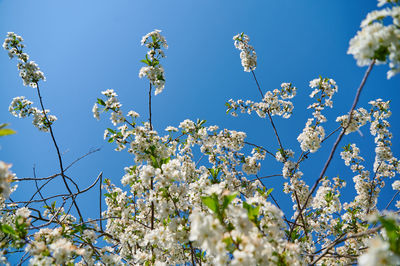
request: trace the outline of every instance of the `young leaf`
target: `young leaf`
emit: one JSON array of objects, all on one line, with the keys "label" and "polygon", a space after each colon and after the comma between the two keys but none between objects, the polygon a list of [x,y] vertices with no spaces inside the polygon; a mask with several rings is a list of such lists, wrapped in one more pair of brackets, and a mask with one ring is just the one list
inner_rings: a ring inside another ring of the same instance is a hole
[{"label": "young leaf", "polygon": [[215,213],[217,213],[219,208],[218,199],[216,195],[214,193],[213,196],[206,196],[201,198],[203,203],[204,204],[211,210]]},{"label": "young leaf", "polygon": [[274,188],[272,188],[268,189],[268,191],[266,193],[266,197],[267,197],[272,193],[273,189]]},{"label": "young leaf", "polygon": [[10,225],[6,224],[0,224],[0,231],[2,231],[4,233],[10,235],[15,236],[18,234],[15,231]]},{"label": "young leaf", "polygon": [[233,194],[226,196],[223,197],[222,211],[226,209],[229,204],[234,200],[232,199],[235,199],[237,195],[238,194],[234,193]]},{"label": "young leaf", "polygon": [[97,99],[97,103],[103,106],[107,105],[105,103],[102,99],[98,98]]},{"label": "young leaf", "polygon": [[15,131],[11,129],[3,128],[4,129],[0,129],[0,137],[3,136],[11,135],[16,133]]}]

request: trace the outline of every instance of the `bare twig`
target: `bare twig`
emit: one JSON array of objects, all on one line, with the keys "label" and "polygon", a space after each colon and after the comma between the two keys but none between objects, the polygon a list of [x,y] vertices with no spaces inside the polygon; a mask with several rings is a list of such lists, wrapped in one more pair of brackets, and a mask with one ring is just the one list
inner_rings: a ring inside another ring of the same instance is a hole
[{"label": "bare twig", "polygon": [[[54,135],[50,120],[48,118],[46,113],[46,109],[44,107],[43,101],[41,96],[38,82],[36,82],[36,87],[39,99],[43,114],[46,120],[47,125],[49,129],[52,140],[54,145],[56,149],[58,159],[62,178],[65,185],[70,195],[72,195],[73,194],[66,180],[64,173],[63,163],[60,151]],[[73,196],[71,198],[76,209],[81,220],[83,220],[83,218],[79,208]]]},{"label": "bare twig", "polygon": [[97,152],[101,150],[101,148],[97,148],[88,152],[82,156],[78,158],[68,165],[64,170],[65,173],[69,168],[82,159],[93,153]]},{"label": "bare twig", "polygon": [[273,153],[269,151],[263,147],[249,142],[245,141],[242,143],[249,145],[260,149],[271,155],[272,157],[276,158],[274,153]]},{"label": "bare twig", "polygon": [[103,231],[102,222],[102,175],[100,175],[99,190],[99,208],[100,226],[101,231]]},{"label": "bare twig", "polygon": [[400,191],[397,191],[390,201],[385,208],[385,210],[387,210],[391,204],[400,192]]}]

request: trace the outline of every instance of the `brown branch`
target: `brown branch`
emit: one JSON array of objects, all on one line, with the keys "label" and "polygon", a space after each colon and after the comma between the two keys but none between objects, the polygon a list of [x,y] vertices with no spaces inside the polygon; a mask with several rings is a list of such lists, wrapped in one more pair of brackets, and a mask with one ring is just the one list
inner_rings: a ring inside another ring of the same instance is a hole
[{"label": "brown branch", "polygon": [[[43,101],[41,96],[38,82],[36,82],[36,87],[39,99],[43,114],[46,120],[47,125],[49,129],[52,140],[54,145],[56,149],[58,159],[62,178],[65,186],[67,189],[70,195],[72,195],[73,194],[66,180],[64,173],[63,163],[58,145],[55,138],[51,124],[47,116],[46,111],[44,107]],[[79,208],[74,198],[72,196],[72,200],[75,207],[81,220],[83,220],[83,218]]]}]

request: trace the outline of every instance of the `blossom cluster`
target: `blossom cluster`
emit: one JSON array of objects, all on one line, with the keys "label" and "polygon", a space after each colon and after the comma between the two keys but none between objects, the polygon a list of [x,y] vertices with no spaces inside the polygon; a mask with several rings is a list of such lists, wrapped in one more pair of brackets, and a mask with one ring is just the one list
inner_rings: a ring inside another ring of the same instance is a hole
[{"label": "blossom cluster", "polygon": [[308,109],[312,109],[314,110],[313,114],[314,118],[309,118],[303,131],[298,137],[297,139],[300,143],[301,149],[304,151],[309,151],[313,153],[319,149],[322,142],[325,136],[325,130],[320,124],[327,121],[326,117],[320,112],[327,107],[333,108],[332,96],[338,91],[338,87],[333,79],[324,78],[320,78],[322,77],[310,81],[310,87],[314,89],[310,95],[311,98],[316,98],[316,102],[308,106]]},{"label": "blossom cluster", "polygon": [[[351,117],[351,121],[349,115],[345,115],[337,117],[336,122],[340,122],[341,123],[341,127],[345,129],[345,133],[346,135],[359,130],[359,128],[366,124],[370,119],[370,115],[369,115],[368,111],[363,108],[359,108],[358,110],[353,110]],[[350,124],[349,122],[350,119]]]},{"label": "blossom cluster", "polygon": [[17,57],[19,61],[17,65],[20,72],[20,77],[22,78],[24,86],[29,86],[33,88],[37,88],[37,83],[41,80],[45,81],[45,77],[43,73],[38,66],[34,61],[29,61],[29,55],[23,52],[24,45],[22,37],[12,32],[8,32],[5,40],[3,44],[3,48],[8,51],[9,58]]},{"label": "blossom cluster", "polygon": [[147,77],[151,84],[155,86],[155,96],[163,91],[165,84],[165,78],[164,69],[159,60],[165,57],[165,54],[162,48],[166,49],[168,46],[164,36],[161,35],[160,30],[155,30],[142,37],[141,44],[149,48],[148,52],[145,59],[141,60],[147,66],[142,67],[139,72],[139,78]]},{"label": "blossom cluster", "polygon": [[57,120],[56,116],[47,114],[51,111],[47,110],[43,111],[31,106],[33,103],[25,98],[24,96],[14,97],[9,107],[9,112],[14,116],[20,118],[25,118],[32,115],[33,119],[32,124],[41,131],[45,132],[49,131],[49,127]]},{"label": "blossom cluster", "polygon": [[8,198],[10,194],[10,184],[15,175],[8,169],[12,166],[9,164],[4,163],[6,162],[0,161],[0,197],[4,199]]},{"label": "blossom cluster", "polygon": [[[387,3],[391,3],[393,7],[388,7],[384,9],[372,11],[367,16],[361,23],[361,29],[354,38],[350,41],[350,45],[348,50],[348,54],[352,54],[357,61],[358,66],[369,65],[375,59],[377,64],[389,62],[390,69],[387,73],[387,77],[390,78],[400,72],[400,44],[399,40],[400,36],[400,7],[398,1],[389,1],[383,0],[379,2],[378,6],[382,6]],[[392,24],[386,25],[383,22],[390,18],[392,20]]]},{"label": "blossom cluster", "polygon": [[267,91],[264,96],[262,102],[254,102],[250,100],[242,101],[244,100],[239,100],[235,101],[231,99],[225,104],[227,107],[227,113],[229,113],[233,116],[237,116],[237,110],[240,110],[241,113],[246,113],[250,114],[255,111],[260,118],[265,118],[268,112],[272,116],[276,115],[285,118],[290,118],[294,107],[292,102],[287,100],[293,98],[296,94],[297,88],[290,83],[281,83],[281,89],[276,89],[272,91]]},{"label": "blossom cluster", "polygon": [[239,50],[241,51],[240,53],[241,63],[244,69],[244,71],[249,72],[255,70],[257,65],[257,56],[255,51],[253,47],[249,43],[250,39],[247,35],[242,32],[242,33],[238,34],[233,37],[234,42],[234,46]]},{"label": "blossom cluster", "polygon": [[[111,111],[111,114],[110,119],[114,126],[118,125],[117,124],[125,122],[125,118],[123,117],[122,112],[120,109],[122,105],[121,104],[118,100],[117,97],[118,96],[113,89],[108,89],[104,91],[102,91],[102,94],[107,97],[106,101],[101,100],[103,99],[98,98],[92,109],[93,115],[98,121],[100,118],[100,111],[105,112],[110,111]],[[104,106],[101,110],[99,109],[99,105]]]}]

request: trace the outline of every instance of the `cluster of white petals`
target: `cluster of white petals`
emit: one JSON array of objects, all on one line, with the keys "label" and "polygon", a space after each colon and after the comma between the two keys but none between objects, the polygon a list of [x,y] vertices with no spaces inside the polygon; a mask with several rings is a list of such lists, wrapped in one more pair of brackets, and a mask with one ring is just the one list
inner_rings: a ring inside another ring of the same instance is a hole
[{"label": "cluster of white petals", "polygon": [[342,127],[346,129],[345,133],[346,135],[356,131],[361,127],[371,120],[369,112],[363,108],[359,108],[359,109],[353,111],[352,114],[351,119],[349,124],[349,115],[345,115],[337,117],[336,122],[340,122]]},{"label": "cluster of white petals", "polygon": [[164,69],[162,65],[158,64],[157,66],[145,66],[141,68],[139,72],[139,76],[140,78],[147,77],[151,83],[153,85],[156,87],[155,91],[155,95],[157,95],[163,91],[165,84],[165,80]]},{"label": "cluster of white petals", "polygon": [[19,61],[17,65],[20,72],[20,77],[22,78],[24,86],[29,86],[33,88],[37,88],[37,83],[41,80],[45,81],[45,77],[43,73],[38,66],[34,61],[29,61],[29,55],[23,52],[23,48],[26,47],[22,44],[23,40],[22,37],[12,32],[8,32],[5,40],[3,44],[3,48],[8,51],[9,58],[17,57]]},{"label": "cluster of white petals", "polygon": [[244,71],[249,72],[255,70],[257,65],[257,56],[255,51],[253,47],[249,43],[250,39],[247,35],[242,32],[242,33],[238,34],[233,37],[234,42],[234,46],[239,50],[241,51],[240,53],[241,63],[244,69]]},{"label": "cluster of white petals", "polygon": [[309,151],[313,153],[315,153],[320,147],[321,143],[325,136],[325,132],[323,127],[313,124],[314,118],[310,118],[307,122],[303,131],[298,137],[297,139],[300,143],[300,146],[303,151]]},{"label": "cluster of white petals", "polygon": [[374,238],[369,241],[369,247],[366,253],[360,256],[357,263],[361,266],[365,266],[386,265],[400,265],[400,256],[393,253],[390,249],[389,242],[385,241],[379,236]]},{"label": "cluster of white petals", "polygon": [[327,107],[333,108],[332,96],[338,91],[338,87],[333,79],[321,78],[322,77],[310,81],[310,87],[314,89],[310,95],[311,98],[316,98],[316,102],[308,106],[308,109],[312,109],[314,110],[313,114],[314,118],[309,118],[302,133],[298,137],[297,139],[300,143],[301,149],[304,151],[309,151],[313,153],[319,149],[322,142],[325,136],[325,129],[319,124],[326,122],[327,120],[324,115],[320,112]]},{"label": "cluster of white petals", "polygon": [[[390,69],[387,74],[388,79],[392,77],[400,71],[400,7],[398,1],[380,0],[378,6],[382,6],[387,3],[392,3],[392,6],[381,10],[377,10],[370,12],[361,24],[361,29],[353,39],[351,39],[348,54],[352,54],[357,61],[358,66],[369,65],[375,59],[377,64],[388,62]],[[392,20],[392,24],[386,25],[384,23],[388,17]]]},{"label": "cluster of white petals", "polygon": [[9,169],[12,166],[9,164],[4,163],[6,162],[0,161],[0,198],[7,199],[9,196],[11,192],[10,188],[10,184],[15,176]]},{"label": "cluster of white petals", "polygon": [[[100,92],[106,97],[105,101],[99,98],[98,99],[96,103],[94,105],[92,109],[93,116],[98,120],[100,119],[100,112],[106,112],[110,111],[111,112],[110,117],[110,119],[114,126],[115,126],[122,123],[126,121],[125,117],[123,115],[121,110],[119,109],[123,106],[122,105],[117,98],[118,95],[117,95],[113,89],[107,89],[107,90]],[[130,115],[133,119],[134,118],[138,116],[137,112],[131,111],[127,113],[129,117]],[[101,109],[99,106],[100,104],[102,107]]]},{"label": "cluster of white petals", "polygon": [[168,46],[166,41],[160,30],[155,30],[142,37],[141,44],[149,48],[149,50],[146,56],[146,59],[140,61],[146,64],[146,66],[142,67],[139,72],[139,78],[147,77],[152,85],[155,86],[155,96],[163,91],[165,84],[165,78],[164,69],[159,60],[165,57],[165,54],[162,48],[166,49]]},{"label": "cluster of white petals", "polygon": [[267,91],[263,98],[262,102],[254,102],[250,100],[242,101],[244,100],[239,100],[235,101],[231,99],[226,103],[227,111],[233,116],[237,116],[237,112],[239,109],[241,113],[246,113],[250,114],[255,111],[260,118],[265,118],[268,113],[272,116],[276,115],[285,118],[290,118],[294,107],[292,102],[287,100],[293,98],[296,94],[297,88],[290,83],[281,83],[281,89],[276,89],[272,91]]},{"label": "cluster of white petals", "polygon": [[57,119],[57,117],[53,115],[49,115],[50,110],[46,110],[44,115],[43,111],[31,106],[33,103],[25,98],[24,96],[14,97],[9,107],[9,112],[14,116],[20,118],[25,118],[32,115],[33,119],[32,124],[41,131],[45,132],[49,132],[49,128]]}]

